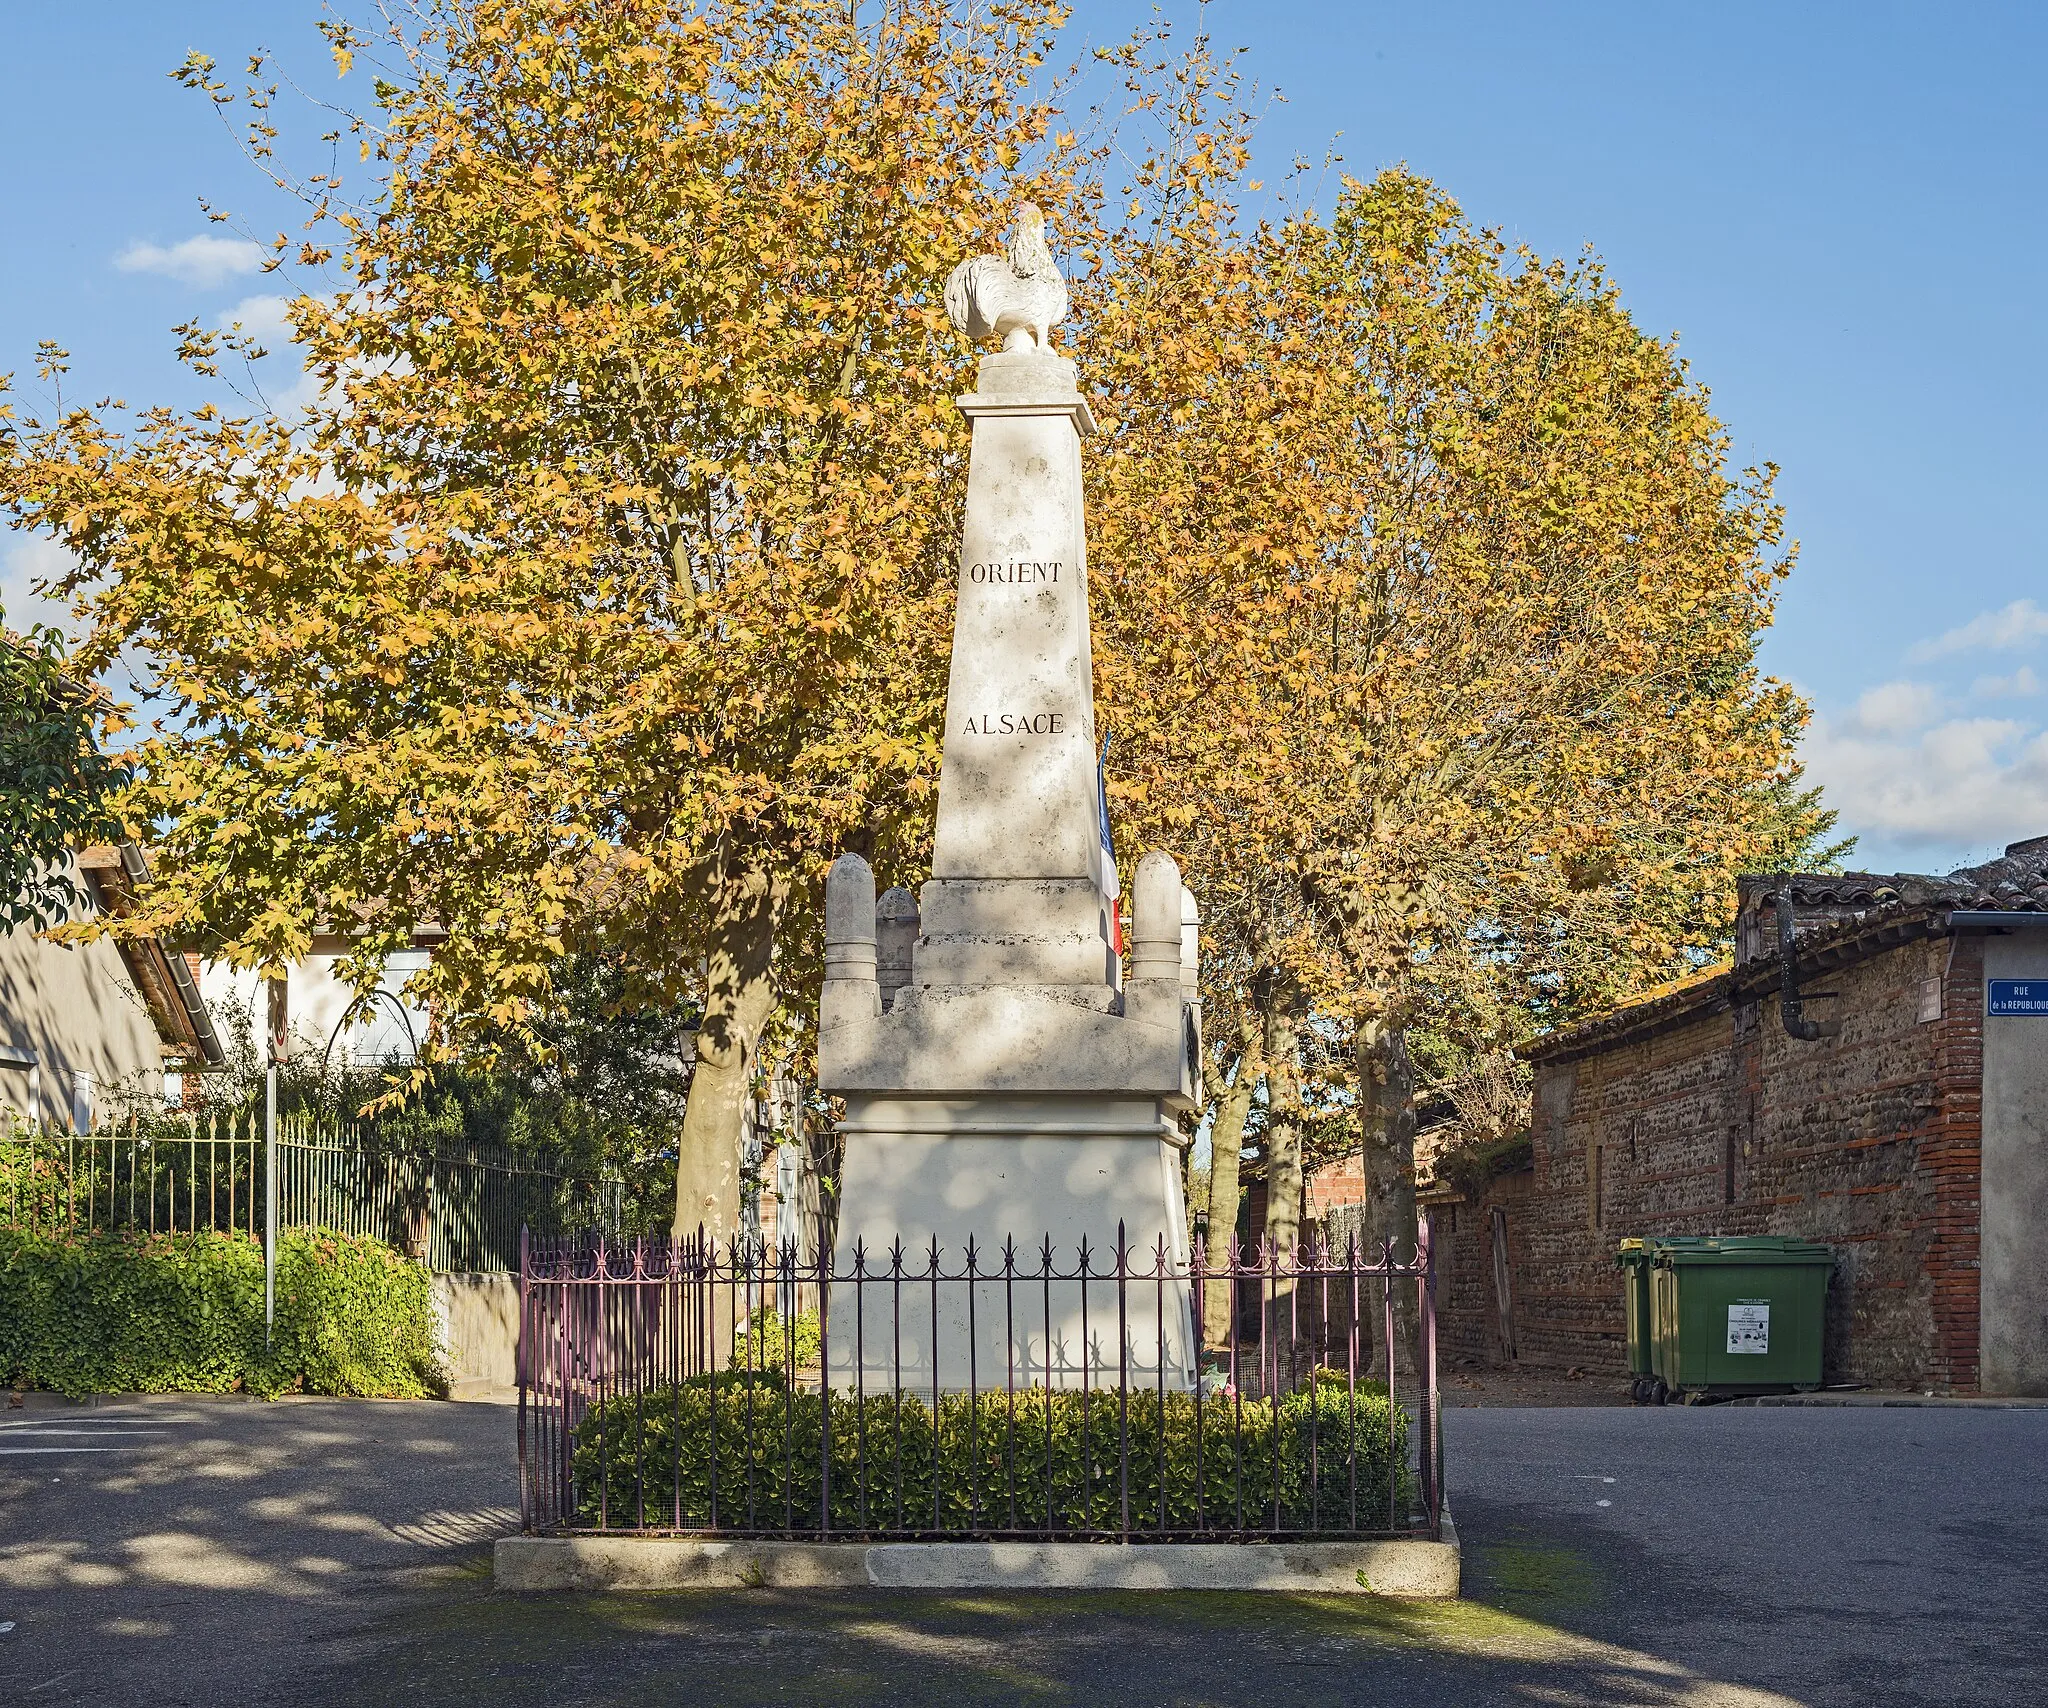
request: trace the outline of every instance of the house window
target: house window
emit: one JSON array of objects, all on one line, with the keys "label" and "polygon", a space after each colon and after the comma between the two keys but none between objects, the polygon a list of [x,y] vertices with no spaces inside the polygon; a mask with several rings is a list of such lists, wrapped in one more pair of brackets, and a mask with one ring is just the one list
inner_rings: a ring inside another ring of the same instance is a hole
[{"label": "house window", "polygon": [[[41,1085],[39,1059],[33,1048],[0,1045],[0,1069],[20,1070],[24,1077],[10,1085],[10,1103],[15,1097],[29,1126],[39,1125],[41,1120]],[[0,1116],[5,1124],[0,1127],[0,1136],[12,1134],[14,1117],[9,1111]]]}]

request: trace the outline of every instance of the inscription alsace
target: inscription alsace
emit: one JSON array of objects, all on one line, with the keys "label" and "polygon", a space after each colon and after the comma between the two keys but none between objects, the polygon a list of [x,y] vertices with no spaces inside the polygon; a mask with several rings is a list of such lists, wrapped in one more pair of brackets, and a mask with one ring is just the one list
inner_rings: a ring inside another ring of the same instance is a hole
[{"label": "inscription alsace", "polygon": [[968,578],[971,583],[1025,586],[1057,584],[1062,564],[1058,562],[1017,562],[1003,563],[977,563],[969,566]]},{"label": "inscription alsace", "polygon": [[1060,711],[1033,714],[987,713],[970,715],[964,724],[962,733],[986,735],[1053,735],[1067,733],[1066,714]]}]

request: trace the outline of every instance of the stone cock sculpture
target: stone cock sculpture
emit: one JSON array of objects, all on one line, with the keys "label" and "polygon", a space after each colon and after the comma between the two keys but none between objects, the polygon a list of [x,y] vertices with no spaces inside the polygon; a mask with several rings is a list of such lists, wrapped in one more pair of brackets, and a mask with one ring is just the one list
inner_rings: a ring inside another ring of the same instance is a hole
[{"label": "stone cock sculpture", "polygon": [[962,261],[949,276],[944,299],[953,324],[972,339],[1001,338],[1006,351],[1049,350],[1049,329],[1064,319],[1069,303],[1066,284],[1045,241],[1043,214],[1028,201],[1019,207],[1016,231],[1002,256],[979,256]]}]

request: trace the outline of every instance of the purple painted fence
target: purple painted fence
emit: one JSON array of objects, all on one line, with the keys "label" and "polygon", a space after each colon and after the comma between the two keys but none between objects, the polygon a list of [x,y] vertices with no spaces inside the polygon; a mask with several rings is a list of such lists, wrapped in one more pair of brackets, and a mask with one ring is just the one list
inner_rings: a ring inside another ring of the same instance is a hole
[{"label": "purple painted fence", "polygon": [[[794,1249],[684,1242],[523,1241],[519,1429],[523,1524],[528,1531],[866,1538],[1258,1539],[1440,1533],[1442,1492],[1432,1256],[1426,1227],[1405,1258],[1387,1250],[1264,1247],[1175,1266],[1166,1252],[1018,1250],[852,1252],[843,1267]],[[1201,1325],[1220,1288],[1226,1305],[1203,1346]]]}]

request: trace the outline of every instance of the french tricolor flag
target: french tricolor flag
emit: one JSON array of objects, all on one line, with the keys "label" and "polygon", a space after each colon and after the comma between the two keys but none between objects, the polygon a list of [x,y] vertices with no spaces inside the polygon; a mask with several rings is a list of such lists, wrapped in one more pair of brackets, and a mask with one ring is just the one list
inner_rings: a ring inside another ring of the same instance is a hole
[{"label": "french tricolor flag", "polygon": [[1113,951],[1120,957],[1124,951],[1119,904],[1120,887],[1112,840],[1106,790],[1106,767],[1111,735],[1106,731],[1099,756],[1097,769],[1099,842],[1097,885],[1106,899]]}]

